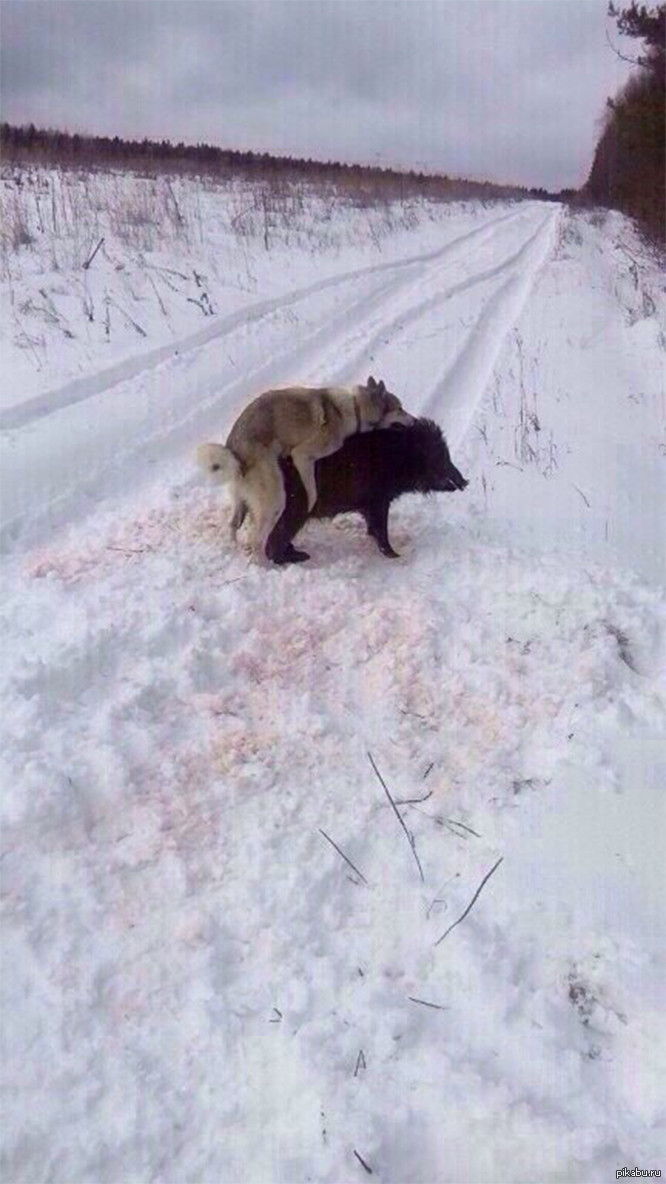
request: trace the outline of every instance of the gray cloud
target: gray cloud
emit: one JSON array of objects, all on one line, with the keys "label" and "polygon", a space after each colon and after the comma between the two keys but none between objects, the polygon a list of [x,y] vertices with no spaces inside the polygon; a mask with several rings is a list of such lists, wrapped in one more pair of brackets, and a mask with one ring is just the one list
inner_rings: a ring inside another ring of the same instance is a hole
[{"label": "gray cloud", "polygon": [[209,141],[228,146],[321,158],[425,167],[456,175],[553,187],[580,184],[588,169],[606,96],[615,92],[629,73],[606,43],[606,0],[261,0],[3,0],[0,80],[3,119],[98,133]]}]

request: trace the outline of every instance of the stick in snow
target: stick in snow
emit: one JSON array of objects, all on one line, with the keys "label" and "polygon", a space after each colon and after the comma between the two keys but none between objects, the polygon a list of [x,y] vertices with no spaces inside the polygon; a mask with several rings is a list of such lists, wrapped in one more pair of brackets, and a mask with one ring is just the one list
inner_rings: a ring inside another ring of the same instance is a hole
[{"label": "stick in snow", "polygon": [[418,804],[427,801],[433,795],[433,791],[431,790],[423,796],[411,799],[396,800],[396,805],[409,805]]},{"label": "stick in snow", "polygon": [[464,920],[471,910],[487,882],[503,861],[501,856],[495,864],[485,876],[481,882],[470,903],[460,917],[448,927],[446,931],[441,936],[434,944],[435,946],[439,945],[452,930]]},{"label": "stick in snow", "polygon": [[143,554],[153,549],[148,547],[142,548],[125,548],[113,545],[107,545],[106,549],[109,550],[122,553],[126,555],[135,554]]},{"label": "stick in snow", "polygon": [[366,878],[345,854],[337,844],[331,839],[329,835],[320,828],[318,828],[320,833],[333,847],[354,872],[367,885],[368,882]]},{"label": "stick in snow", "polygon": [[147,333],[117,302],[109,297],[108,299],[108,303],[113,305],[125,318],[128,322],[143,338],[147,338]]},{"label": "stick in snow", "polygon": [[572,486],[579,494],[585,503],[588,508],[591,508],[591,503],[583,492],[576,484],[572,482]]},{"label": "stick in snow", "polygon": [[400,709],[400,714],[417,718],[424,721],[428,718],[425,715],[415,712],[404,709]]},{"label": "stick in snow", "polygon": [[463,823],[457,820],[452,819],[448,819],[448,822],[453,825],[459,827],[473,835],[480,838],[482,837],[481,835],[470,827]]},{"label": "stick in snow", "polygon": [[365,1057],[362,1049],[359,1051],[354,1072],[354,1077],[357,1077],[361,1069],[365,1070],[367,1068],[366,1063]]},{"label": "stick in snow", "polygon": [[448,907],[444,898],[435,897],[429,906],[426,915],[426,919],[429,919],[433,908],[435,904],[441,903],[445,904],[448,909]]},{"label": "stick in snow", "polygon": [[450,1008],[414,997],[409,996],[408,999],[413,1002],[424,1006],[430,1008],[444,1011]]},{"label": "stick in snow", "polygon": [[102,237],[88,259],[83,265],[83,270],[87,270],[90,266],[96,255],[100,249],[104,242],[104,237]]},{"label": "stick in snow", "polygon": [[[433,815],[419,808],[417,803],[418,799],[414,799],[414,801],[409,803],[419,814],[434,821],[437,826],[447,829],[452,834],[462,840],[468,841],[467,835],[454,828],[450,823],[454,820],[446,820],[438,815]],[[471,829],[462,825],[464,824],[455,824],[462,826],[465,831]]]},{"label": "stick in snow", "polygon": [[356,1150],[357,1149],[352,1149],[355,1156],[364,1169],[368,1174],[373,1174],[373,1170],[371,1168]]},{"label": "stick in snow", "polygon": [[398,810],[394,800],[391,795],[376,765],[371,753],[368,750],[367,754],[373,769],[384,790],[394,812],[407,838],[420,874],[421,881],[424,882],[424,875],[413,837],[410,834],[403,819]]}]

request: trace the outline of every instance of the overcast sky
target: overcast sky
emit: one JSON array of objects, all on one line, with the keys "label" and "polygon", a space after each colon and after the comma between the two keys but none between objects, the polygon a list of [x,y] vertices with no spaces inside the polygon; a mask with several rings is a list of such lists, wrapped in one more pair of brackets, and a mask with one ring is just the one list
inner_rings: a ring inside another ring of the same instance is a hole
[{"label": "overcast sky", "polygon": [[615,92],[629,72],[608,47],[606,32],[620,46],[613,22],[606,17],[606,0],[260,0],[5,0],[0,4],[2,118],[95,133],[207,141],[225,146],[320,158],[423,167],[459,176],[557,188],[581,184],[587,174],[606,96]]}]

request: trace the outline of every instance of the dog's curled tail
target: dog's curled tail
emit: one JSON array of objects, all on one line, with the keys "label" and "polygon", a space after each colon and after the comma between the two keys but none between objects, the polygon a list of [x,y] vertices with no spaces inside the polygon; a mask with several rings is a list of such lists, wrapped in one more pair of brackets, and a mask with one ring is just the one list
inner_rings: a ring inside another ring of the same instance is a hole
[{"label": "dog's curled tail", "polygon": [[200,445],[197,450],[197,461],[200,469],[216,483],[224,484],[239,485],[242,479],[242,469],[239,461],[232,451],[225,446],[218,443],[205,443]]}]

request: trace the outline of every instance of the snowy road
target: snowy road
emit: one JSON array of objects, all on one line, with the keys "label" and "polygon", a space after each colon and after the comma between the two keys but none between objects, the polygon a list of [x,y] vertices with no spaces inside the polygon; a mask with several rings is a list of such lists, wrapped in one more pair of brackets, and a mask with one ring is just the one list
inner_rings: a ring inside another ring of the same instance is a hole
[{"label": "snowy road", "polygon": [[[492,212],[437,247],[321,280],[288,294],[216,322],[203,334],[116,371],[6,409],[2,442],[2,522],[4,547],[2,749],[4,796],[1,848],[5,944],[3,972],[5,1178],[13,1184],[199,1184],[363,1180],[361,1157],[381,1182],[435,1184],[608,1180],[620,1166],[664,1166],[663,912],[659,887],[664,841],[664,541],[658,507],[664,492],[663,295],[647,260],[638,287],[617,263],[621,219],[601,226],[535,202]],[[393,564],[377,553],[354,518],[307,527],[311,563],[288,571],[257,568],[220,538],[220,504],[191,481],[191,445],[223,432],[249,396],[270,383],[356,380],[370,372],[384,378],[409,407],[440,420],[470,486],[466,494],[407,500],[392,509]],[[369,752],[398,802],[425,876],[372,768]],[[500,857],[504,858],[465,920],[436,945]],[[353,874],[326,835],[362,874]]]},{"label": "snowy road", "polygon": [[[489,217],[479,227],[456,236],[437,250],[345,273],[240,311],[174,347],[129,362],[104,375],[78,380],[61,390],[7,407],[0,415],[0,429],[6,429],[0,442],[0,541],[10,542],[24,529],[51,528],[60,515],[70,516],[84,497],[87,512],[90,497],[124,487],[135,477],[145,479],[145,465],[198,441],[207,432],[222,430],[256,391],[291,381],[356,381],[370,365],[389,367],[394,385],[417,410],[440,400],[429,368],[430,354],[420,350],[415,360],[410,328],[418,322],[421,332],[441,333],[441,352],[484,357],[478,377],[484,378],[512,317],[529,290],[532,274],[547,247],[557,212],[536,204]],[[490,319],[480,349],[476,314]]]}]

